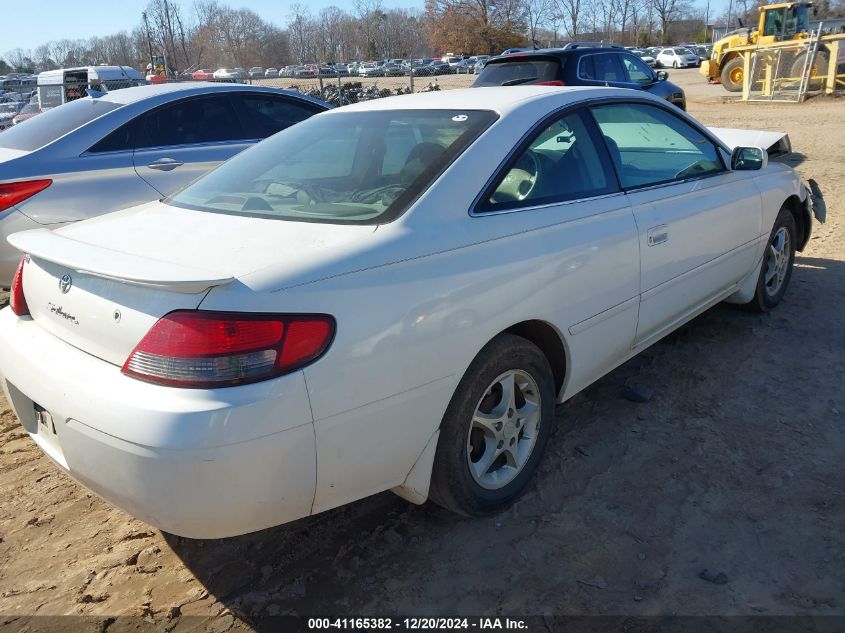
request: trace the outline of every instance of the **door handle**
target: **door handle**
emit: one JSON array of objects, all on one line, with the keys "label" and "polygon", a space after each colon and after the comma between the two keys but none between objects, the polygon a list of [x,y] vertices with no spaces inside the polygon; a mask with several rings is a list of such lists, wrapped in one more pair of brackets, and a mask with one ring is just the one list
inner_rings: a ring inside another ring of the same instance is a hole
[{"label": "door handle", "polygon": [[668,233],[668,227],[665,225],[661,225],[648,229],[647,238],[648,246],[655,246],[667,242],[669,238]]},{"label": "door handle", "polygon": [[174,159],[168,158],[161,158],[146,166],[151,169],[162,171],[170,171],[184,164],[183,162]]}]

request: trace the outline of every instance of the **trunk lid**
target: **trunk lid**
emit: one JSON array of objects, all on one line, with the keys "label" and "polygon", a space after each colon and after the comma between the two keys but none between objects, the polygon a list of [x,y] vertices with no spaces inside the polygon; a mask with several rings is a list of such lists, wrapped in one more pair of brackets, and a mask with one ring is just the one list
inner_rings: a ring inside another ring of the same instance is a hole
[{"label": "trunk lid", "polygon": [[375,231],[373,226],[344,226],[280,221],[186,210],[154,202],[50,231],[43,228],[11,235],[8,242],[29,256],[23,275],[25,297],[34,321],[62,340],[105,361],[121,366],[136,345],[160,317],[176,309],[196,309],[210,288],[235,283],[238,277],[279,262],[299,263],[317,252],[332,251],[344,242],[355,242],[359,236]]}]

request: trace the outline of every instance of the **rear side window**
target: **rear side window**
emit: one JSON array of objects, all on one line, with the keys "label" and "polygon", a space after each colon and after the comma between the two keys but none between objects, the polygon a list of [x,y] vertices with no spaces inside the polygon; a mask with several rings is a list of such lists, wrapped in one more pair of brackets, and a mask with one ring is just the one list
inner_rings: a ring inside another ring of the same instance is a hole
[{"label": "rear side window", "polygon": [[275,95],[255,94],[247,94],[234,97],[242,115],[246,136],[250,138],[266,138],[323,110],[324,109],[306,102],[283,98]]},{"label": "rear side window", "polygon": [[558,79],[560,64],[557,60],[535,59],[528,59],[518,57],[502,62],[488,62],[483,69],[474,83],[473,87],[506,86],[554,81]]},{"label": "rear side window", "polygon": [[226,95],[220,95],[186,99],[164,106],[150,113],[143,118],[138,133],[136,148],[172,146],[231,141],[246,138],[230,101]]},{"label": "rear side window", "polygon": [[135,131],[137,123],[137,118],[119,127],[94,145],[88,151],[91,153],[100,153],[120,151],[129,151],[134,150],[135,142]]},{"label": "rear side window", "polygon": [[113,102],[87,98],[73,101],[51,109],[28,121],[26,126],[14,126],[4,131],[0,136],[0,147],[25,151],[34,151],[52,142],[97,118],[122,106]]},{"label": "rear side window", "polygon": [[610,53],[603,54],[586,55],[581,58],[579,64],[579,76],[583,79],[607,82],[623,82],[627,80],[618,61],[617,55]]}]

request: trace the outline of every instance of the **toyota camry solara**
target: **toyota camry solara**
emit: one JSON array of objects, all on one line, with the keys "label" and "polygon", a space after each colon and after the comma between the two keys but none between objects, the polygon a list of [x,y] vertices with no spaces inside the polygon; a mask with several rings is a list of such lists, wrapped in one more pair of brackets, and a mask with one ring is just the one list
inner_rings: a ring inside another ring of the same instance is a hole
[{"label": "toyota camry solara", "polygon": [[317,115],[260,143],[169,198],[49,231],[42,229],[14,234],[9,240],[24,254],[13,285],[11,307],[0,312],[0,371],[6,394],[29,435],[63,470],[105,499],[160,529],[197,539],[236,535],[297,519],[389,489],[418,504],[429,498],[465,516],[496,512],[527,487],[549,437],[555,406],[690,319],[724,299],[766,311],[782,300],[795,256],[809,238],[812,204],[801,179],[756,147],[732,147],[729,131],[711,131],[661,99],[621,89],[529,86],[426,93],[367,102]]}]

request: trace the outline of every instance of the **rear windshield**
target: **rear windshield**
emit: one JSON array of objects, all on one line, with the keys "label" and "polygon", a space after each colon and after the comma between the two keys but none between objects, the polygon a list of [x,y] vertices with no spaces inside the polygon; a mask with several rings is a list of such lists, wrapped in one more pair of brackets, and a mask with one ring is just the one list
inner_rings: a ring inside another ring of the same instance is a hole
[{"label": "rear windshield", "polygon": [[560,63],[554,60],[538,59],[531,60],[518,57],[510,60],[500,62],[492,61],[487,63],[473,84],[475,87],[498,86],[507,86],[523,84],[530,84],[557,80]]},{"label": "rear windshield", "polygon": [[49,110],[28,122],[26,126],[15,126],[0,133],[0,147],[26,151],[34,151],[52,142],[85,124],[107,113],[116,109],[122,105],[114,102],[90,99],[79,99]]},{"label": "rear windshield", "polygon": [[197,210],[286,220],[346,224],[379,224],[391,221],[403,213],[434,181],[498,116],[490,111],[419,110],[388,110],[365,112],[348,112],[318,115],[285,130],[246,150],[168,199],[168,204]]}]

